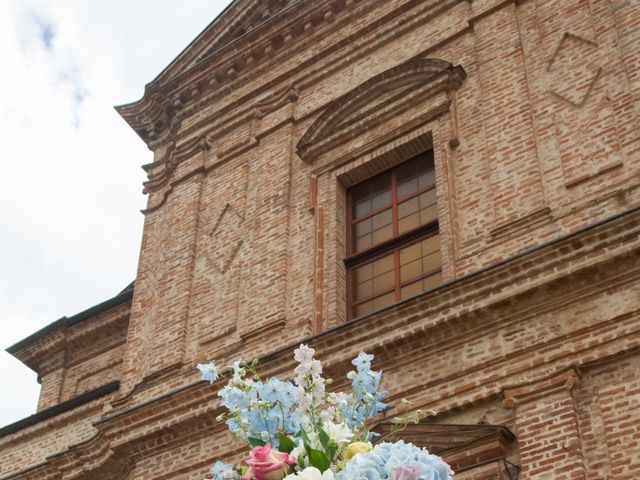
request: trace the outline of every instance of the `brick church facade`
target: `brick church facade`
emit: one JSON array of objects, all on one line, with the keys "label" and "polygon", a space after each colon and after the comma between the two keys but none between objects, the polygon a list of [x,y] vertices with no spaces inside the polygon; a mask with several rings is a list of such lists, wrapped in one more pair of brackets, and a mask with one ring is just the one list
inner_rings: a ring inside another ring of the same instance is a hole
[{"label": "brick church facade", "polygon": [[[392,416],[417,409],[437,411],[401,435],[444,456],[458,472],[455,479],[640,479],[640,2],[631,0],[236,0],[146,87],[144,98],[117,110],[154,153],[144,191],[149,195],[136,282],[113,298],[72,317],[64,317],[7,350],[37,373],[42,385],[37,414],[0,429],[0,478],[17,480],[118,479],[202,479],[215,456],[236,460],[244,452],[219,421],[218,387],[199,381],[195,365],[211,358],[224,365],[238,358],[260,357],[265,375],[291,375],[293,349],[302,341],[315,348],[330,378],[342,379],[351,359],[362,350],[376,355],[374,366],[383,370]],[[382,417],[378,430],[389,428]]]}]

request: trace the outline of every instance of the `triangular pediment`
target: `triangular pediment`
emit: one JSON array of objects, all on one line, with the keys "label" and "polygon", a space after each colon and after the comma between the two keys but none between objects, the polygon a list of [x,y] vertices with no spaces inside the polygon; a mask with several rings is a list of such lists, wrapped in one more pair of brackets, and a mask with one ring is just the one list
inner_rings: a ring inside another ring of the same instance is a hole
[{"label": "triangular pediment", "polygon": [[295,3],[299,3],[304,0],[235,0],[195,38],[157,78],[160,83],[165,83],[190,69],[226,46],[233,43],[249,32],[254,30],[270,20]]}]

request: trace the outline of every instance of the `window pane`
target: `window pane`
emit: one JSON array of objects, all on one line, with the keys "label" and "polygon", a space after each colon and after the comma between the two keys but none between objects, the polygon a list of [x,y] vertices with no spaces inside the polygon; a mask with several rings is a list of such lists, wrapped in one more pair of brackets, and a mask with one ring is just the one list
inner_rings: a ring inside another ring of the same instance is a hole
[{"label": "window pane", "polygon": [[373,220],[374,219],[370,218],[359,222],[354,225],[354,229],[355,237],[358,238],[370,233],[373,229]]},{"label": "window pane", "polygon": [[372,235],[368,235],[360,238],[357,238],[355,242],[355,251],[357,252],[362,251],[372,246],[373,242],[372,241]]},{"label": "window pane", "polygon": [[426,273],[432,272],[441,268],[441,258],[439,244],[439,234],[431,237],[404,248],[400,250],[400,279],[402,283],[412,280]]},{"label": "window pane", "polygon": [[373,229],[378,229],[383,227],[392,223],[392,214],[391,209],[389,209],[376,215],[371,218]]},{"label": "window pane", "polygon": [[433,189],[429,191],[424,193],[419,196],[420,200],[420,223],[423,225],[437,220],[438,216],[436,200],[436,191],[437,190]]},{"label": "window pane", "polygon": [[398,207],[398,214],[399,220],[419,211],[420,207],[420,197],[414,197],[399,204]]},{"label": "window pane", "polygon": [[364,250],[389,239],[393,237],[392,216],[391,208],[367,219],[360,221],[354,225],[354,249],[356,253]]},{"label": "window pane", "polygon": [[442,264],[440,252],[439,251],[425,256],[422,260],[422,268],[424,273],[434,271],[440,269]]},{"label": "window pane", "polygon": [[426,290],[433,288],[442,283],[442,274],[443,273],[439,272],[435,274],[430,276],[423,280],[423,289]]},{"label": "window pane", "polygon": [[373,293],[377,294],[393,288],[395,283],[395,276],[393,271],[381,275],[373,278]]},{"label": "window pane", "polygon": [[433,168],[433,163],[431,160],[429,167],[424,171],[420,175],[418,179],[418,187],[420,191],[424,189],[429,188],[435,185],[435,172]]},{"label": "window pane", "polygon": [[356,302],[364,300],[380,294],[394,288],[395,284],[394,255],[390,254],[353,270],[353,300]]},{"label": "window pane", "polygon": [[418,242],[400,250],[400,262],[401,266],[411,263],[422,258],[422,247],[420,242]]},{"label": "window pane", "polygon": [[360,252],[374,245],[390,239],[393,235],[392,218],[391,208],[369,218],[358,222],[354,224],[354,246],[355,252]]},{"label": "window pane", "polygon": [[419,157],[417,157],[404,163],[397,168],[397,180],[398,198],[402,198],[418,191],[418,178],[420,174],[420,171],[423,167],[423,163]]},{"label": "window pane", "polygon": [[407,232],[414,229],[419,227],[421,225],[420,218],[420,213],[415,213],[411,215],[406,217],[399,220],[398,225],[398,232],[401,233]]},{"label": "window pane", "polygon": [[385,306],[395,302],[395,293],[391,293],[384,295],[375,299],[374,302],[374,307],[375,309],[379,309]]},{"label": "window pane", "polygon": [[372,297],[373,293],[373,280],[368,280],[359,284],[355,284],[354,295],[354,299],[356,302]]},{"label": "window pane", "polygon": [[362,316],[370,313],[374,311],[374,302],[370,301],[354,307],[353,316],[356,317]]},{"label": "window pane", "polygon": [[393,255],[388,255],[371,263],[372,268],[374,276],[378,276],[393,270],[394,266],[394,260]]},{"label": "window pane", "polygon": [[401,298],[404,299],[418,294],[423,291],[423,281],[418,281],[401,288]]},{"label": "window pane", "polygon": [[401,267],[401,281],[404,282],[411,279],[422,275],[423,271],[423,264],[422,259],[419,259]]},{"label": "window pane", "polygon": [[431,154],[423,154],[403,164],[397,168],[397,174],[398,198],[401,199],[433,185],[435,181],[433,160]]},{"label": "window pane", "polygon": [[422,241],[422,250],[424,255],[435,252],[440,250],[440,239],[439,234],[437,234],[428,238],[427,238]]},{"label": "window pane", "polygon": [[436,189],[431,189],[419,195],[420,203],[420,208],[423,209],[432,205],[435,205],[437,200],[436,193]]},{"label": "window pane", "polygon": [[404,299],[418,294],[435,287],[442,283],[442,276],[441,271],[422,280],[417,281],[406,286],[401,288],[401,298]]},{"label": "window pane", "polygon": [[393,237],[393,229],[391,224],[385,227],[374,231],[373,234],[373,240],[372,238],[373,245],[379,244]]},{"label": "window pane", "polygon": [[368,264],[357,268],[353,269],[353,279],[355,284],[361,283],[372,278],[373,274],[373,268],[372,264]]},{"label": "window pane", "polygon": [[386,172],[360,184],[349,191],[353,204],[353,218],[359,218],[370,213],[374,210],[391,204],[391,172]]},{"label": "window pane", "polygon": [[417,192],[418,190],[418,180],[417,176],[413,178],[405,179],[402,183],[398,180],[397,192],[399,200],[400,199]]}]

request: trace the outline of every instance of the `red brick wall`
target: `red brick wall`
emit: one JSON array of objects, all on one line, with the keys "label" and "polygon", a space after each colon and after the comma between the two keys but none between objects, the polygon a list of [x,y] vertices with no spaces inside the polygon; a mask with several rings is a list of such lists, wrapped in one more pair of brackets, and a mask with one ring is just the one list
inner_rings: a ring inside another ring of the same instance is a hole
[{"label": "red brick wall", "polygon": [[[218,407],[212,392],[195,384],[194,364],[213,357],[223,364],[237,358],[279,352],[266,361],[270,373],[286,373],[290,368],[290,345],[320,330],[334,329],[311,340],[334,376],[340,377],[350,357],[363,350],[376,352],[394,403],[404,397],[440,412],[435,421],[452,422],[481,415],[483,406],[506,399],[509,409],[491,418],[512,427],[518,438],[524,478],[602,478],[601,469],[620,479],[637,477],[637,381],[639,253],[637,212],[605,222],[640,205],[640,5],[631,1],[579,0],[472,1],[352,0],[344,2],[310,2],[305,12],[294,9],[262,26],[259,38],[249,36],[175,79],[163,78],[135,114],[123,113],[131,123],[158,123],[145,112],[172,108],[172,127],[148,142],[155,151],[141,254],[117,398],[106,407],[110,415],[94,426],[109,460],[132,470],[127,478],[199,478],[212,456],[238,454],[211,420]],[[407,158],[415,148],[434,148],[445,278],[452,284],[346,325],[344,191],[350,184]],[[462,68],[467,75],[442,86],[432,79],[406,92],[407,105],[398,106],[389,99],[407,78],[370,90],[366,99],[351,110],[339,110],[361,84],[415,59],[436,58]],[[336,140],[311,158],[299,158],[295,145],[324,112],[342,112],[343,118],[333,118]],[[77,374],[63,395],[97,381],[86,371]],[[339,139],[340,129],[360,128],[357,138]],[[44,377],[43,398],[49,398],[52,382]],[[386,109],[395,108],[393,117],[376,123]],[[112,468],[93,460],[88,471]],[[573,232],[573,238],[551,242]]]}]

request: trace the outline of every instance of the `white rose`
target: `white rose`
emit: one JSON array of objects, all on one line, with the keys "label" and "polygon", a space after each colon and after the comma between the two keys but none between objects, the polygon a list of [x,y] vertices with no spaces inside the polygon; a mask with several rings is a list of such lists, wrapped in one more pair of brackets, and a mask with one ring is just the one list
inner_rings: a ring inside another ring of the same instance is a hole
[{"label": "white rose", "polygon": [[330,421],[328,421],[323,424],[323,427],[330,438],[334,440],[338,445],[350,443],[353,434],[345,423],[340,423],[336,424]]}]

